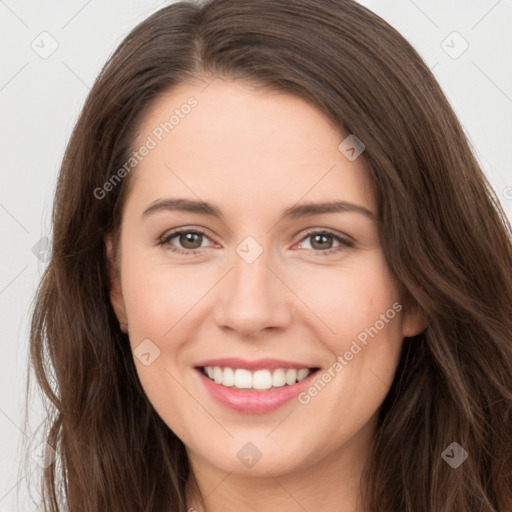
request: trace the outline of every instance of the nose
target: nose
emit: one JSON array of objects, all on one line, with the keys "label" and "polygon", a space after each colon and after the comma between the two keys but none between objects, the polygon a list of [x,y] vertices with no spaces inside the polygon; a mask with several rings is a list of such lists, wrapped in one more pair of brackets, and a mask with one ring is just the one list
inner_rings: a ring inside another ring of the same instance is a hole
[{"label": "nose", "polygon": [[233,267],[223,281],[222,286],[218,287],[215,308],[217,325],[223,329],[230,329],[236,332],[240,337],[249,338],[257,337],[263,331],[273,329],[273,330],[286,328],[290,323],[292,319],[293,306],[292,301],[293,294],[287,286],[284,277],[266,255],[271,251],[265,251],[253,262],[249,263],[235,253],[233,260]]}]

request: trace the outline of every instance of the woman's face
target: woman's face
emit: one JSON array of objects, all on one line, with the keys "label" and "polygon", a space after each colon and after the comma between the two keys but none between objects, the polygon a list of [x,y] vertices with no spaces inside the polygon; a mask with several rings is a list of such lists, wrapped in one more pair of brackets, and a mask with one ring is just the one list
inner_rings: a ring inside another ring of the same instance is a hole
[{"label": "woman's face", "polygon": [[[137,371],[146,394],[163,420],[184,442],[193,464],[241,474],[278,475],[346,457],[361,462],[373,434],[377,412],[393,380],[404,336],[415,336],[423,327],[421,319],[404,313],[396,284],[386,264],[378,234],[377,209],[362,157],[356,158],[358,150],[346,139],[319,111],[297,97],[253,89],[244,84],[216,79],[209,85],[182,85],[160,99],[144,119],[136,146],[139,162],[125,206],[120,237],[119,279],[113,278],[111,297],[119,321],[126,323]],[[340,202],[336,211],[312,205]],[[184,207],[199,202],[209,203],[191,210]],[[207,367],[214,379],[210,380],[200,367]]]}]

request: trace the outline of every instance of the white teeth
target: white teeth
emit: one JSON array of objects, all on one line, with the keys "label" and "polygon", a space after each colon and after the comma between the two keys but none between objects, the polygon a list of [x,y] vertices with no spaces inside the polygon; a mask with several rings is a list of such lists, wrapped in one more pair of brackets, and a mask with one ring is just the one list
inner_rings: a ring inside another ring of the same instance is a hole
[{"label": "white teeth", "polygon": [[238,388],[244,389],[248,389],[252,387],[252,375],[250,371],[246,369],[237,369],[234,374],[234,386]]},{"label": "white teeth", "polygon": [[297,374],[297,370],[293,369],[287,369],[286,371],[285,378],[286,384],[291,385],[295,383],[296,382]]},{"label": "white teeth", "polygon": [[285,370],[281,368],[279,369],[274,370],[272,378],[272,385],[275,387],[280,387],[285,385],[286,384],[285,375]]},{"label": "white teeth", "polygon": [[252,372],[246,369],[233,369],[229,367],[224,368],[216,366],[214,367],[204,367],[205,372],[209,378],[217,383],[227,387],[233,387],[241,389],[266,390],[294,384],[303,380],[312,372],[308,369],[285,369],[281,368],[273,370],[264,369]]},{"label": "white teeth", "polygon": [[259,370],[255,372],[254,371],[252,385],[253,389],[261,390],[270,389],[272,386],[272,377],[270,371],[266,370]]},{"label": "white teeth", "polygon": [[235,385],[235,376],[234,371],[230,368],[228,367],[224,369],[223,375],[222,384],[226,386],[231,387]]},{"label": "white teeth", "polygon": [[217,384],[221,384],[223,379],[223,372],[221,368],[219,367],[214,367],[213,370],[213,376],[214,380]]},{"label": "white teeth", "polygon": [[297,381],[299,382],[308,376],[310,372],[308,369],[299,369],[297,372]]}]

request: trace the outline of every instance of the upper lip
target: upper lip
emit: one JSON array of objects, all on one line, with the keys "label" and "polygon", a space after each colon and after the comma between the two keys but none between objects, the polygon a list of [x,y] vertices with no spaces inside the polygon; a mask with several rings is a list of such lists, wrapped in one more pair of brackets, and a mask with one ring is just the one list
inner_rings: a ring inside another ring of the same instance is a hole
[{"label": "upper lip", "polygon": [[270,358],[266,358],[255,360],[246,360],[238,358],[218,358],[216,359],[212,359],[201,361],[194,366],[199,367],[227,367],[251,370],[286,368],[304,369],[317,368],[315,366],[303,364],[298,362],[281,360]]}]

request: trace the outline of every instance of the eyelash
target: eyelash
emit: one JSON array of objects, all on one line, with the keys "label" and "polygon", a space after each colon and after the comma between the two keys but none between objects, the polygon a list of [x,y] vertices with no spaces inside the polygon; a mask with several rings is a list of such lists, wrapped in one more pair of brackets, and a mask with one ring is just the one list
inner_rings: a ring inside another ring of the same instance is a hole
[{"label": "eyelash", "polygon": [[[185,250],[174,247],[169,244],[170,240],[182,234],[191,233],[204,236],[204,237],[209,238],[207,234],[201,230],[185,229],[179,229],[163,236],[158,240],[157,245],[162,246],[169,245],[171,251],[179,253],[187,256],[191,256],[199,253],[201,248]],[[327,256],[339,251],[343,248],[349,248],[355,245],[354,241],[343,238],[327,230],[312,230],[308,232],[301,238],[300,242],[314,235],[324,235],[331,236],[341,244],[337,247],[325,250],[317,250],[311,249],[312,251],[320,254],[323,256]]]}]

